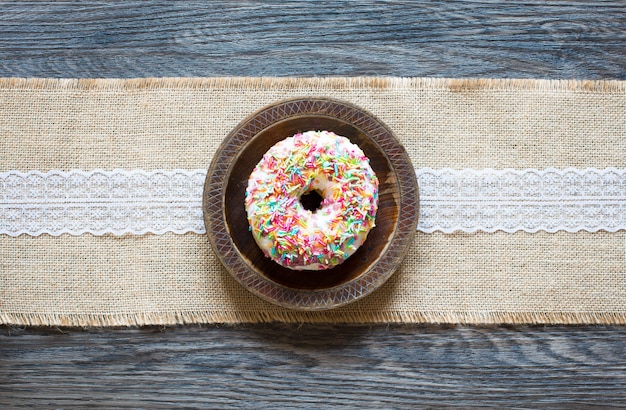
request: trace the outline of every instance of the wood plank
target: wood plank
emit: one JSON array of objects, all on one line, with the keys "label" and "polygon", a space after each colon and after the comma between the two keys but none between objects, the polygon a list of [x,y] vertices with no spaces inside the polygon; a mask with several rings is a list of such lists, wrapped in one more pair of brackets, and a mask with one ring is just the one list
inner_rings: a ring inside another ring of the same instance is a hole
[{"label": "wood plank", "polygon": [[457,406],[576,407],[622,405],[626,404],[626,329],[618,327],[506,327],[384,326],[280,325],[276,324],[229,327],[199,327],[71,330],[3,328],[0,337],[0,406],[49,407],[83,406],[87,407],[230,406],[249,402],[256,407],[294,405],[305,407],[327,407],[348,406],[381,408],[441,405]]},{"label": "wood plank", "polygon": [[85,1],[78,5],[68,2],[2,2],[0,8],[0,76],[77,77],[216,76],[377,75],[456,77],[480,77],[626,79],[626,8],[621,1],[584,1],[550,2],[531,0],[521,3],[492,1],[368,1],[359,2],[301,1],[177,2],[153,1],[105,2]]}]

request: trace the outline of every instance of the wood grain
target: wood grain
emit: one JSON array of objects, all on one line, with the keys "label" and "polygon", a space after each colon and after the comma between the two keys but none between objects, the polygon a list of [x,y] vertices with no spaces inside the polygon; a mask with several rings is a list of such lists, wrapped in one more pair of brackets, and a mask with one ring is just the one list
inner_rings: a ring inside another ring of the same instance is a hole
[{"label": "wood grain", "polygon": [[[382,327],[303,325],[257,325],[253,326],[119,329],[48,329],[0,327],[0,406],[9,408],[130,407],[359,407],[392,408],[489,406],[511,408],[561,408],[626,407],[626,327],[496,327],[486,328],[423,326]],[[163,2],[0,2],[0,77],[89,77],[374,75],[460,77],[626,79],[626,8],[623,1],[526,1],[522,3],[494,1],[286,1]]]},{"label": "wood grain", "polygon": [[374,75],[455,77],[477,77],[626,79],[626,8],[621,1],[526,1],[522,3],[493,1],[337,1],[262,1],[168,2],[162,1],[94,2],[0,2],[0,76],[75,77],[223,76]]},{"label": "wood grain", "polygon": [[414,408],[418,406],[503,406],[522,408],[587,408],[592,404],[617,407],[626,404],[626,330],[622,328],[585,328],[553,327],[477,328],[427,326],[402,326],[398,327],[257,325],[232,328],[196,327],[72,331],[49,329],[4,329],[0,337],[0,405],[15,407],[168,407],[203,406],[212,408],[247,405],[255,408],[276,407],[334,408],[341,406],[360,408]]}]

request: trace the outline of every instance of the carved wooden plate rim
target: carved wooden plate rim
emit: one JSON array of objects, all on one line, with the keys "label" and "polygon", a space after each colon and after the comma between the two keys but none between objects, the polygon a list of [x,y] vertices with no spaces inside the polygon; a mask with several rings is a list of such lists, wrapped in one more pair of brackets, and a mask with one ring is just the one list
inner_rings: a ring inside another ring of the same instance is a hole
[{"label": "carved wooden plate rim", "polygon": [[[339,307],[362,298],[380,287],[397,269],[408,251],[416,232],[419,210],[419,196],[416,175],[406,151],[389,128],[370,113],[350,103],[332,98],[320,97],[298,97],[279,101],[262,108],[247,117],[228,134],[215,153],[206,177],[203,195],[203,213],[206,230],[210,243],[217,257],[233,278],[252,293],[274,304],[291,309],[315,311]],[[314,120],[322,117],[334,119],[349,124],[362,132],[387,160],[393,177],[391,182],[380,181],[380,192],[386,183],[392,183],[397,193],[397,216],[388,242],[372,264],[359,276],[338,285],[316,289],[298,288],[275,281],[265,272],[259,271],[237,246],[232,235],[252,235],[248,232],[232,232],[228,222],[225,195],[229,183],[236,190],[244,189],[230,181],[231,174],[248,146],[266,129],[280,122],[310,118]]]}]

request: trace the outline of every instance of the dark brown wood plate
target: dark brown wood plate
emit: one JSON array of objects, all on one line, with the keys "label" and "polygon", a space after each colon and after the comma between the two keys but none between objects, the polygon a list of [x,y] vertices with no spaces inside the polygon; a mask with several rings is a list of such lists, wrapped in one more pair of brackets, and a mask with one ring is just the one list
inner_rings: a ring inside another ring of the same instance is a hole
[{"label": "dark brown wood plate", "polygon": [[[388,128],[371,114],[349,103],[327,98],[298,98],[278,102],[253,113],[230,132],[216,152],[208,171],[203,194],[203,208],[206,230],[212,246],[223,265],[238,282],[257,296],[284,307],[302,310],[321,310],[341,306],[363,297],[376,289],[390,277],[402,261],[415,235],[418,218],[419,202],[418,187],[414,169],[405,150]],[[249,231],[244,202],[248,177],[265,152],[278,141],[307,130],[327,130],[346,137],[363,150],[379,180],[379,207],[376,218],[376,226],[356,253],[338,267],[322,271],[296,271],[285,268],[265,257]]]}]

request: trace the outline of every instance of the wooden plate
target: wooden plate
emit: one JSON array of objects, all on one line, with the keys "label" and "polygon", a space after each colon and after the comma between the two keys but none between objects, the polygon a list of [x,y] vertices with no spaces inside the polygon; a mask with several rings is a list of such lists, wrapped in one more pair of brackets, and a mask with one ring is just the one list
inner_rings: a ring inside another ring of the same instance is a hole
[{"label": "wooden plate", "polygon": [[[348,103],[328,98],[299,98],[281,101],[261,109],[244,120],[230,132],[216,152],[207,175],[203,196],[204,221],[211,245],[224,266],[237,281],[251,292],[266,300],[284,307],[302,310],[320,310],[341,306],[361,298],[375,290],[387,280],[398,267],[414,237],[418,218],[418,188],[414,169],[405,150],[386,126],[369,113]],[[356,253],[338,267],[322,271],[296,271],[285,268],[265,257],[249,231],[244,202],[244,198],[248,177],[265,152],[277,142],[298,133],[310,130],[327,130],[346,137],[363,150],[379,180],[379,208],[376,218],[376,226]]]}]

